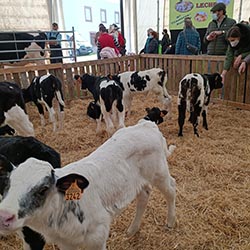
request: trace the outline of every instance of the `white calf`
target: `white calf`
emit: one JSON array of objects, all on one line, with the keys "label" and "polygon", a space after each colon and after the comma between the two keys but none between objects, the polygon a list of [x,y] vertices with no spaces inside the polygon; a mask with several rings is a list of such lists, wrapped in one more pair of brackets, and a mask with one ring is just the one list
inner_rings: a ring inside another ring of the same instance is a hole
[{"label": "white calf", "polygon": [[56,243],[61,250],[75,250],[79,247],[83,247],[87,250],[105,250],[112,218],[118,214],[137,197],[136,215],[128,230],[129,235],[135,234],[139,229],[140,223],[147,204],[152,186],[157,187],[163,194],[168,202],[167,227],[173,227],[175,222],[175,180],[170,175],[167,161],[167,157],[171,154],[175,146],[168,147],[165,139],[155,123],[142,119],[134,126],[120,129],[108,140],[93,153],[81,160],[70,164],[60,169],[53,169],[49,163],[30,158],[11,172],[9,186],[0,205],[0,231],[5,234],[16,230],[26,225],[45,236],[46,242]]}]

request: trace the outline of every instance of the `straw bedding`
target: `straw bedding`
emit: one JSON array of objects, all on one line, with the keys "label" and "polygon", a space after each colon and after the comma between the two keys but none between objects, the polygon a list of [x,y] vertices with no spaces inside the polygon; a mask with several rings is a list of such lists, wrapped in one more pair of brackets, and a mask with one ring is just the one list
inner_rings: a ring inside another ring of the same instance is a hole
[{"label": "straw bedding", "polygon": [[[169,166],[171,174],[177,181],[177,223],[174,229],[168,231],[164,226],[166,215],[166,202],[162,194],[154,188],[141,226],[140,232],[131,238],[126,238],[126,231],[131,221],[135,211],[135,203],[131,204],[112,224],[107,248],[114,250],[137,250],[141,249],[148,250],[154,249],[161,250],[221,250],[225,249],[250,250],[250,129],[250,112],[210,102],[208,117],[209,131],[204,130],[199,123],[200,139],[194,136],[192,126],[186,121],[183,132],[184,138],[178,138],[177,107],[176,98],[174,98],[172,119],[165,122],[159,126],[167,140],[168,144],[176,144],[177,148],[169,159]],[[56,134],[52,134],[52,125],[48,124],[43,131],[41,128],[39,114],[33,105],[28,105],[28,112],[35,127],[36,137],[61,153],[63,165],[82,158],[92,152],[108,138],[104,134],[101,138],[95,135],[96,123],[86,117],[86,108],[90,99],[74,100],[65,109],[65,124],[64,129]],[[132,125],[145,115],[144,107],[161,106],[154,97],[139,96],[134,99],[132,108],[133,112],[130,118],[126,119],[126,125]],[[22,243],[17,236],[13,235],[0,240],[0,250],[21,250]],[[46,245],[46,250],[53,250],[53,245]]]}]

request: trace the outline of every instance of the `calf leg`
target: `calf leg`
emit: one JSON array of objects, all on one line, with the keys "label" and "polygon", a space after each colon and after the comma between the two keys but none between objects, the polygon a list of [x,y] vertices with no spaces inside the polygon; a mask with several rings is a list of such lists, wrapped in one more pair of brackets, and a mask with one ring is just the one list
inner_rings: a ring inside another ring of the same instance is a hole
[{"label": "calf leg", "polygon": [[43,250],[45,243],[45,242],[42,236],[38,233],[34,231],[27,227],[25,227],[22,229],[22,233],[24,238],[24,249],[27,250]]},{"label": "calf leg", "polygon": [[132,97],[130,96],[125,96],[123,100],[125,101],[123,101],[125,109],[127,109],[126,116],[127,117],[129,117],[131,115],[131,111]]},{"label": "calf leg", "polygon": [[57,128],[56,121],[55,113],[56,113],[52,105],[52,100],[48,101],[48,103],[42,99],[42,102],[46,107],[49,113],[49,117],[51,122],[52,122],[53,126],[53,132],[55,132]]},{"label": "calf leg", "polygon": [[101,127],[102,115],[99,115],[101,116],[97,119],[96,120],[97,125],[96,130],[96,134],[99,135],[101,134]]},{"label": "calf leg", "polygon": [[48,109],[50,119],[53,125],[53,132],[55,132],[57,128],[56,122],[55,111],[53,107],[52,107]]},{"label": "calf leg", "polygon": [[165,168],[158,176],[156,180],[155,178],[154,184],[163,194],[166,198],[168,202],[168,208],[167,223],[167,227],[171,228],[174,226],[175,222],[175,213],[176,215],[175,209],[176,189],[175,179],[172,177],[171,177],[169,172],[167,171],[166,170],[166,164],[161,165]]},{"label": "calf leg", "polygon": [[61,130],[63,128],[64,124],[64,106],[59,103],[58,117],[59,123],[59,130]]},{"label": "calf leg", "polygon": [[198,136],[196,137],[199,137],[197,126],[198,126],[198,116],[200,116],[201,111],[201,107],[199,105],[195,105],[194,108],[194,112],[193,110],[190,114],[190,119],[189,119],[192,124],[193,124],[194,134]]},{"label": "calf leg", "polygon": [[106,112],[104,112],[103,115],[106,126],[107,131],[110,137],[114,132],[115,130],[113,122],[110,114]]},{"label": "calf leg", "polygon": [[42,104],[38,102],[35,102],[35,104],[37,107],[40,115],[41,121],[41,126],[44,127],[45,125],[44,110]]},{"label": "calf leg", "polygon": [[125,114],[124,105],[123,106],[122,101],[121,99],[117,101],[117,103],[116,107],[118,111],[117,113],[118,117],[118,128],[122,128],[125,127],[124,122],[125,118]]},{"label": "calf leg", "polygon": [[88,250],[106,250],[106,242],[108,238],[109,234],[109,225],[101,224],[100,224],[92,231],[87,232],[86,239],[85,249]]},{"label": "calf leg", "polygon": [[180,104],[178,106],[178,117],[179,131],[178,136],[183,136],[183,127],[185,119],[186,109],[186,101],[182,99],[181,98]]},{"label": "calf leg", "polygon": [[207,130],[208,130],[208,126],[206,117],[207,111],[205,110],[202,111],[203,123],[203,127]]},{"label": "calf leg", "polygon": [[145,186],[142,190],[137,196],[136,214],[133,221],[129,227],[127,233],[129,237],[134,235],[139,229],[141,222],[141,220],[147,205],[151,190],[152,189],[148,186]]}]

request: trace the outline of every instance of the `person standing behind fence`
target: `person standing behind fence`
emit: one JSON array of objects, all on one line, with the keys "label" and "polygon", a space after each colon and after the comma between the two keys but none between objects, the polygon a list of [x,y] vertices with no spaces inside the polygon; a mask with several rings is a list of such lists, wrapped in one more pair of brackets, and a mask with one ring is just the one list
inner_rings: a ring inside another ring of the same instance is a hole
[{"label": "person standing behind fence", "polygon": [[207,44],[207,54],[210,55],[225,55],[227,50],[226,32],[237,22],[234,19],[227,17],[226,12],[226,5],[223,3],[218,3],[213,6],[211,10],[212,14],[212,19],[213,19],[209,24],[207,30],[205,34],[204,39],[205,44]]},{"label": "person standing behind fence", "polygon": [[120,56],[119,52],[120,51],[116,48],[114,39],[112,35],[108,34],[106,27],[102,26],[99,29],[100,35],[97,42],[97,46],[98,50],[97,50],[100,55],[101,59],[107,58],[111,58]]},{"label": "person standing behind fence", "polygon": [[48,42],[51,50],[50,51],[50,62],[53,63],[61,63],[63,62],[62,58],[63,56],[61,48],[61,44],[62,36],[58,31],[58,24],[56,23],[52,23],[52,30],[46,34],[48,39],[48,40],[52,40]]},{"label": "person standing behind fence", "polygon": [[[100,27],[104,27],[106,29],[103,23],[100,23],[99,26],[98,32],[96,32],[95,37],[95,45],[98,46],[98,38],[99,40],[100,34]],[[97,59],[101,59],[100,52],[98,49],[98,47],[97,48]]]},{"label": "person standing behind fence", "polygon": [[163,29],[162,35],[163,35],[161,42],[162,48],[162,54],[165,54],[166,50],[168,49],[171,44],[171,40],[169,35],[167,29]]},{"label": "person standing behind fence", "polygon": [[152,29],[148,29],[148,37],[145,44],[144,48],[140,51],[140,55],[141,53],[148,54],[158,54],[158,50],[159,44],[158,36],[157,32],[153,31]]},{"label": "person standing behind fence", "polygon": [[224,62],[224,67],[221,75],[224,82],[227,71],[229,70],[232,65],[234,69],[238,69],[239,74],[245,72],[247,66],[250,62],[250,26],[242,23],[238,23],[232,27],[231,28],[228,32],[226,37],[229,43],[228,48],[226,54],[226,58]]},{"label": "person standing behind fence", "polygon": [[[188,55],[198,54],[201,48],[201,42],[199,33],[197,31],[193,25],[190,17],[186,17],[184,20],[184,26],[183,31],[181,31],[178,35],[175,48],[175,54]],[[188,50],[187,46],[188,44],[194,46],[197,50],[197,52],[193,53],[192,52]]]},{"label": "person standing behind fence", "polygon": [[112,36],[114,37],[115,43],[116,46],[119,51],[119,52],[121,55],[125,55],[126,53],[125,44],[125,40],[123,36],[119,30],[119,28],[116,24],[112,24],[111,26],[110,24],[110,31],[109,31]]}]

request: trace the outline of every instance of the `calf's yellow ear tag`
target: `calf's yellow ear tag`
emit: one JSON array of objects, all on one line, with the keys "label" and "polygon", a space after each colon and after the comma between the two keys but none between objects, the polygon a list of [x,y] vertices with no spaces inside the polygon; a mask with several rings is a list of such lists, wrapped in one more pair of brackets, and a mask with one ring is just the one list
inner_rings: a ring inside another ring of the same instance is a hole
[{"label": "calf's yellow ear tag", "polygon": [[83,193],[83,190],[78,186],[77,181],[76,179],[74,183],[73,181],[69,188],[65,191],[65,200],[80,200],[81,197]]}]

